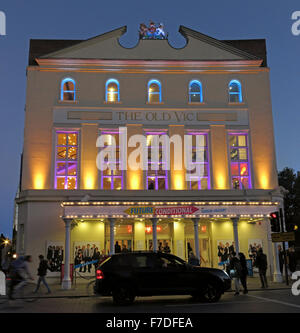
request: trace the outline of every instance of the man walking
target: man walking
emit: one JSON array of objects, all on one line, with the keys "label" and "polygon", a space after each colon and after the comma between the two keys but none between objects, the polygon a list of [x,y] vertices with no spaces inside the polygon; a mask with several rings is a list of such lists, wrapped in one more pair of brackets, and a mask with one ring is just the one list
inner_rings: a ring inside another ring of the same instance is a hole
[{"label": "man walking", "polygon": [[34,292],[36,294],[40,286],[40,283],[43,282],[48,291],[47,294],[50,294],[51,292],[51,291],[47,283],[45,278],[47,273],[47,269],[49,268],[47,259],[45,260],[43,255],[39,255],[39,259],[40,261],[38,269],[38,273],[37,275],[39,276],[36,288]]},{"label": "man walking", "polygon": [[261,288],[268,288],[268,284],[266,276],[267,266],[268,266],[267,261],[267,257],[263,252],[262,248],[261,247],[258,251],[257,257],[256,258],[255,265],[257,268],[258,266],[261,283],[262,284]]}]

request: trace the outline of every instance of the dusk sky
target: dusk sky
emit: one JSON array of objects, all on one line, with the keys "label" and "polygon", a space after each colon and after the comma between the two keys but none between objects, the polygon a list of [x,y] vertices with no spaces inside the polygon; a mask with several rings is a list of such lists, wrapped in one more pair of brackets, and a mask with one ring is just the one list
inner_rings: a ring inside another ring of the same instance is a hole
[{"label": "dusk sky", "polygon": [[248,39],[265,38],[267,42],[268,64],[270,68],[271,87],[278,171],[287,166],[300,172],[300,154],[299,150],[300,136],[300,36],[292,35],[292,13],[300,10],[299,0],[278,1],[263,0],[241,1],[233,0],[189,1],[167,0],[159,1],[115,0],[110,2],[91,0],[80,1],[76,0],[53,0],[48,2],[37,0],[0,0],[0,10],[6,14],[6,36],[0,36],[0,109],[1,115],[0,148],[1,154],[0,177],[0,232],[11,238],[14,207],[14,198],[18,187],[20,167],[20,157],[23,147],[24,113],[26,85],[26,67],[28,63],[29,39],[87,39],[125,25],[127,26],[127,32],[121,39],[122,46],[131,47],[137,43],[139,23],[147,23],[151,20],[164,23],[165,29],[169,34],[169,41],[175,47],[183,47],[186,41],[178,32],[180,24],[218,39]]}]

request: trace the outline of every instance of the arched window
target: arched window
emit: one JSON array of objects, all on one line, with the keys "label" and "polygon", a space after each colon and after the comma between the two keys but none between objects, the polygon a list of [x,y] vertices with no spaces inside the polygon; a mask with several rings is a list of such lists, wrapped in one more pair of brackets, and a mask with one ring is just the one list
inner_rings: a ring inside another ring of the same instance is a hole
[{"label": "arched window", "polygon": [[157,80],[152,80],[148,82],[148,103],[161,103],[161,83]]},{"label": "arched window", "polygon": [[120,100],[119,86],[119,82],[115,79],[109,79],[106,83],[106,102],[112,103],[119,102]]},{"label": "arched window", "polygon": [[232,103],[242,103],[242,92],[241,83],[237,80],[231,80],[229,84],[229,102]]},{"label": "arched window", "polygon": [[61,85],[61,100],[64,101],[75,101],[76,97],[75,90],[76,85],[75,80],[74,80],[70,78],[66,78],[62,80]]},{"label": "arched window", "polygon": [[202,85],[201,82],[197,81],[198,80],[194,80],[190,82],[189,87],[189,102],[191,103],[195,102],[202,103],[203,101],[202,89]]}]

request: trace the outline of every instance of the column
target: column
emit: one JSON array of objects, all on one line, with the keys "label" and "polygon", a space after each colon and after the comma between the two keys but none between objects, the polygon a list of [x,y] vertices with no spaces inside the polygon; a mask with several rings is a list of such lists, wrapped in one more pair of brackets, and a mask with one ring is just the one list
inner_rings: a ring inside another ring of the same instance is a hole
[{"label": "column", "polygon": [[199,242],[199,233],[198,224],[200,220],[199,218],[193,218],[194,228],[194,233],[195,249],[195,254],[199,261],[199,264],[201,261],[200,255]]},{"label": "column", "polygon": [[138,251],[142,251],[145,250],[146,241],[145,234],[145,223],[143,219],[139,219],[139,221],[136,221],[135,219],[134,226],[134,250]]},{"label": "column", "polygon": [[240,251],[239,250],[239,245],[238,228],[238,224],[239,218],[237,217],[235,218],[231,218],[231,219],[233,223],[234,240],[235,244],[235,251],[237,255]]},{"label": "column", "polygon": [[64,218],[65,226],[65,249],[64,254],[65,252],[64,261],[64,277],[62,283],[62,289],[71,289],[71,284],[72,284],[70,276],[70,241],[71,225],[72,219],[70,219]]},{"label": "column", "polygon": [[157,252],[158,248],[157,239],[157,226],[158,218],[153,218],[151,219],[152,223],[152,227],[153,243],[153,251],[156,252]]},{"label": "column", "polygon": [[174,254],[179,257],[183,259],[185,259],[185,239],[184,228],[184,224],[182,220],[179,221],[181,222],[174,221],[173,224],[173,241],[174,239],[173,248]]},{"label": "column", "polygon": [[114,231],[115,223],[115,219],[111,218],[108,219],[110,223],[110,254],[114,254],[115,253],[114,242]]}]

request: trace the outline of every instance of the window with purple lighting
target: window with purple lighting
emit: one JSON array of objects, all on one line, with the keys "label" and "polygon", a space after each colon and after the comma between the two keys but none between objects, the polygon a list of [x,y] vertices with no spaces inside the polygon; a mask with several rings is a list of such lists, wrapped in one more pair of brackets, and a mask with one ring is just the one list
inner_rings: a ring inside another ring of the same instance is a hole
[{"label": "window with purple lighting", "polygon": [[230,133],[229,136],[230,163],[231,183],[231,187],[234,189],[247,189],[251,188],[251,182],[249,162],[248,134],[246,133]]},{"label": "window with purple lighting", "polygon": [[[164,190],[168,189],[168,181],[167,158],[166,146],[161,142],[157,139],[162,136],[167,134],[166,131],[162,131],[156,130],[158,131],[147,131],[145,132],[147,140],[148,158],[148,168],[146,172],[146,188],[149,190]],[[156,150],[158,153],[158,159],[152,159],[152,150]]]},{"label": "window with purple lighting", "polygon": [[116,158],[114,162],[109,162],[107,157],[104,161],[107,167],[100,171],[101,175],[101,189],[110,190],[120,190],[124,189],[124,171],[120,167],[121,163],[120,158],[119,132],[117,129],[116,129],[101,129],[101,135],[105,136],[105,142],[104,147],[99,149],[104,149],[109,146],[113,144],[113,140],[115,140],[116,148]]},{"label": "window with purple lighting", "polygon": [[188,154],[191,156],[187,156],[187,163],[188,163],[186,172],[187,188],[191,190],[201,190],[210,189],[210,175],[209,162],[208,139],[208,134],[206,133],[194,131],[186,131],[187,138],[190,143],[190,147],[186,150],[186,154]]},{"label": "window with purple lighting", "polygon": [[57,131],[56,134],[56,147],[55,170],[55,189],[77,189],[77,174],[78,152],[78,132],[64,131]]}]

